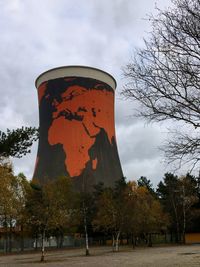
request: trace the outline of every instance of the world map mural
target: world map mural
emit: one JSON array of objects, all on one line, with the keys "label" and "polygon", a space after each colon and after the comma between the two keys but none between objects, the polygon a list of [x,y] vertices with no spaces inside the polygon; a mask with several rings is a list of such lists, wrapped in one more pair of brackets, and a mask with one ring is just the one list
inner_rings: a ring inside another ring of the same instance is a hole
[{"label": "world map mural", "polygon": [[123,176],[118,154],[116,143],[114,121],[114,90],[107,84],[94,79],[81,77],[65,77],[51,80],[42,83],[38,89],[40,124],[40,135],[38,151],[34,175],[33,177],[43,181],[46,179],[54,179],[64,175],[71,177],[74,188],[80,191],[89,191],[93,190],[93,186],[100,182],[107,186],[114,186],[115,181],[120,179]]}]

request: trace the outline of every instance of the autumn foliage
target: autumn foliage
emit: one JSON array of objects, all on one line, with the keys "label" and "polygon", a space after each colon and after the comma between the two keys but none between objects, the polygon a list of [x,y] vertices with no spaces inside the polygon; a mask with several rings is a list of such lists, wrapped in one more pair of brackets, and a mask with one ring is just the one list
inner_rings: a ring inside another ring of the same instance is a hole
[{"label": "autumn foliage", "polygon": [[[41,260],[44,260],[45,239],[53,235],[57,241],[57,247],[61,249],[65,235],[79,235],[86,240],[86,254],[89,255],[89,250],[90,238],[98,236],[99,240],[112,240],[113,251],[118,251],[122,240],[126,239],[126,243],[134,246],[138,245],[138,240],[143,240],[147,246],[152,246],[153,241],[152,236],[155,234],[170,234],[175,236],[177,242],[184,242],[184,236],[187,231],[198,231],[198,223],[200,211],[199,188],[199,179],[188,174],[186,176],[178,177],[169,173],[165,174],[164,178],[158,185],[157,190],[154,189],[150,181],[146,178],[142,177],[137,181],[128,181],[124,178],[120,179],[116,184],[114,188],[106,188],[102,183],[95,186],[93,193],[81,192],[83,193],[74,192],[69,178],[65,177],[58,177],[57,179],[47,180],[42,183],[36,180],[28,181],[23,174],[14,175],[11,164],[0,164],[0,227],[5,243],[6,252],[12,251],[12,240],[15,232],[21,238],[20,249],[24,250],[24,238],[30,237],[35,239],[35,248],[42,246],[42,253]],[[38,243],[38,240],[42,240],[42,245]]]}]

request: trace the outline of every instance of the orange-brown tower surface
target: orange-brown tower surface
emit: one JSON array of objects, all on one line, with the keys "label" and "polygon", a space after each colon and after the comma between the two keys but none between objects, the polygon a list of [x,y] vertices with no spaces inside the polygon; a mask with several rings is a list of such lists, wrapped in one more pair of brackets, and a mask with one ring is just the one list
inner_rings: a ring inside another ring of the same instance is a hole
[{"label": "orange-brown tower surface", "polygon": [[107,187],[113,187],[116,180],[119,180],[123,176],[118,154],[115,135],[114,116],[114,95],[116,83],[113,77],[109,74],[98,69],[81,66],[67,66],[49,70],[38,77],[36,81],[36,86],[38,91],[40,128],[39,129],[39,141],[38,152],[35,169],[33,177],[43,181],[46,179],[55,179],[63,175],[71,177],[75,189],[81,191],[93,191],[93,186],[101,182]]}]

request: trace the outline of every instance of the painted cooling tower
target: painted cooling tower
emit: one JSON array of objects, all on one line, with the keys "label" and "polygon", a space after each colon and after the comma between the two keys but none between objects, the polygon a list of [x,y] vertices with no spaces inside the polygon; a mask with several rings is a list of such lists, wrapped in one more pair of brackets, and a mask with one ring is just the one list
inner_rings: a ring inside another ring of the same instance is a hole
[{"label": "painted cooling tower", "polygon": [[49,70],[38,77],[36,81],[36,86],[38,90],[40,126],[40,135],[37,159],[33,178],[38,178],[41,182],[47,179],[55,179],[60,176],[67,175],[71,177],[75,189],[81,191],[89,191],[93,190],[93,186],[101,181],[106,186],[112,186],[123,176],[116,145],[114,119],[114,94],[116,83],[113,77],[107,73],[98,69],[80,66],[68,66]]}]

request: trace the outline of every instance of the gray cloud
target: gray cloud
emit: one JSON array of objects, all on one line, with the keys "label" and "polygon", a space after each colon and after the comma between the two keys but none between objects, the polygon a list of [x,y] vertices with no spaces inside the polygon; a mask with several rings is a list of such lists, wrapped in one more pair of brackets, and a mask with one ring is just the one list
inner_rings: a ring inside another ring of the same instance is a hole
[{"label": "gray cloud", "polygon": [[[76,0],[44,0],[39,2],[34,0],[12,0],[0,1],[1,35],[0,50],[1,63],[0,68],[0,78],[1,82],[0,91],[1,95],[0,102],[0,129],[15,128],[24,125],[38,126],[38,118],[37,93],[33,82],[39,74],[47,69],[62,65],[88,65],[100,68],[111,73],[116,79],[118,83],[116,94],[116,128],[119,151],[124,172],[129,179],[145,175],[155,181],[160,178],[165,169],[160,163],[162,156],[156,147],[163,141],[163,136],[158,126],[144,126],[144,122],[132,116],[135,103],[121,100],[120,93],[126,80],[122,79],[122,67],[129,62],[134,47],[143,45],[142,39],[150,29],[149,21],[144,19],[147,13],[154,12],[155,0],[130,1],[126,0],[90,0],[86,1]],[[21,159],[14,160],[15,172],[23,171],[30,179],[33,172],[38,144],[34,144],[31,154]],[[163,7],[168,5],[169,0],[157,0],[158,6]]]}]

